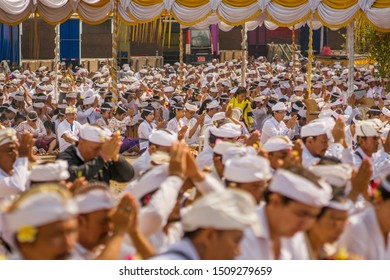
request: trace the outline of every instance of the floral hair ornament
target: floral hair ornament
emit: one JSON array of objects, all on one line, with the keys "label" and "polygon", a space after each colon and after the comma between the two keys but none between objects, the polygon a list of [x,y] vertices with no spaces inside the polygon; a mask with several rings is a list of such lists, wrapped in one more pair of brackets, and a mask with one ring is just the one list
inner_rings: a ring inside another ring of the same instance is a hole
[{"label": "floral hair ornament", "polygon": [[35,227],[29,226],[22,226],[18,231],[16,236],[18,241],[22,243],[31,243],[35,241],[36,240],[37,230]]}]

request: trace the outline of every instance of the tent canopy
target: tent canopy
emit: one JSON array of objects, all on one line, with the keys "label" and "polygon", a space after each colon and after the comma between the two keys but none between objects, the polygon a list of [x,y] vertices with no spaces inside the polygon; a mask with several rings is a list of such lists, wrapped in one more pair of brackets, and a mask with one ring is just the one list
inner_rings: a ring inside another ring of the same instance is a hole
[{"label": "tent canopy", "polygon": [[[380,31],[390,32],[390,0],[256,0],[119,0],[119,13],[120,19],[128,24],[134,24],[154,21],[163,15],[171,15],[181,24],[185,26],[217,24],[221,23],[226,26],[242,25],[246,22],[259,25],[265,22],[267,27],[273,29],[276,25],[288,27],[302,25],[312,13],[316,21],[330,28],[339,28],[345,26],[354,19],[359,16],[365,17],[370,24]],[[111,15],[114,0],[0,0],[0,22],[10,25],[19,24],[28,18],[32,13],[36,13],[47,22],[51,24],[57,24],[66,21],[71,15],[76,13],[83,21],[92,24],[98,24],[106,20]]]}]

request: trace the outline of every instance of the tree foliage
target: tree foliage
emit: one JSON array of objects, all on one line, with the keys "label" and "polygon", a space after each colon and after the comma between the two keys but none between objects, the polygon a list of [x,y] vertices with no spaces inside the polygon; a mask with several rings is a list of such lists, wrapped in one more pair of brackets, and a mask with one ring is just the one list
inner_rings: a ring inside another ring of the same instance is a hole
[{"label": "tree foliage", "polygon": [[367,34],[368,49],[369,57],[374,61],[378,62],[378,69],[381,77],[385,77],[390,78],[390,32],[385,33],[374,30],[373,28],[369,27],[370,31]]}]

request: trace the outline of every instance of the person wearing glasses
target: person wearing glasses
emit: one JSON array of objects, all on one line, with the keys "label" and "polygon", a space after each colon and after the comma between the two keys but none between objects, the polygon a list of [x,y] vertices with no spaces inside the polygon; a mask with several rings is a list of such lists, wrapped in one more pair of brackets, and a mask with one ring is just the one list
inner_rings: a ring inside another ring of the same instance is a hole
[{"label": "person wearing glasses", "polygon": [[261,143],[264,144],[266,143],[268,139],[274,136],[288,136],[291,140],[294,136],[294,130],[297,119],[297,116],[293,116],[286,124],[283,120],[286,114],[287,108],[285,104],[281,102],[279,102],[272,107],[272,117],[265,122],[262,130],[261,139]]}]

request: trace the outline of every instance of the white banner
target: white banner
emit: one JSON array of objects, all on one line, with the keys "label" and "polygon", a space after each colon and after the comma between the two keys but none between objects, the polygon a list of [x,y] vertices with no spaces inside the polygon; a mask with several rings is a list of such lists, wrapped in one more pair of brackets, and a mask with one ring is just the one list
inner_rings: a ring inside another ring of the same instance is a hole
[{"label": "white banner", "polygon": [[28,279],[51,280],[88,279],[100,280],[141,279],[184,279],[208,280],[213,279],[284,279],[315,280],[343,279],[373,279],[378,278],[385,279],[388,272],[388,261],[264,261],[259,260],[255,261],[0,261],[1,279]]}]

